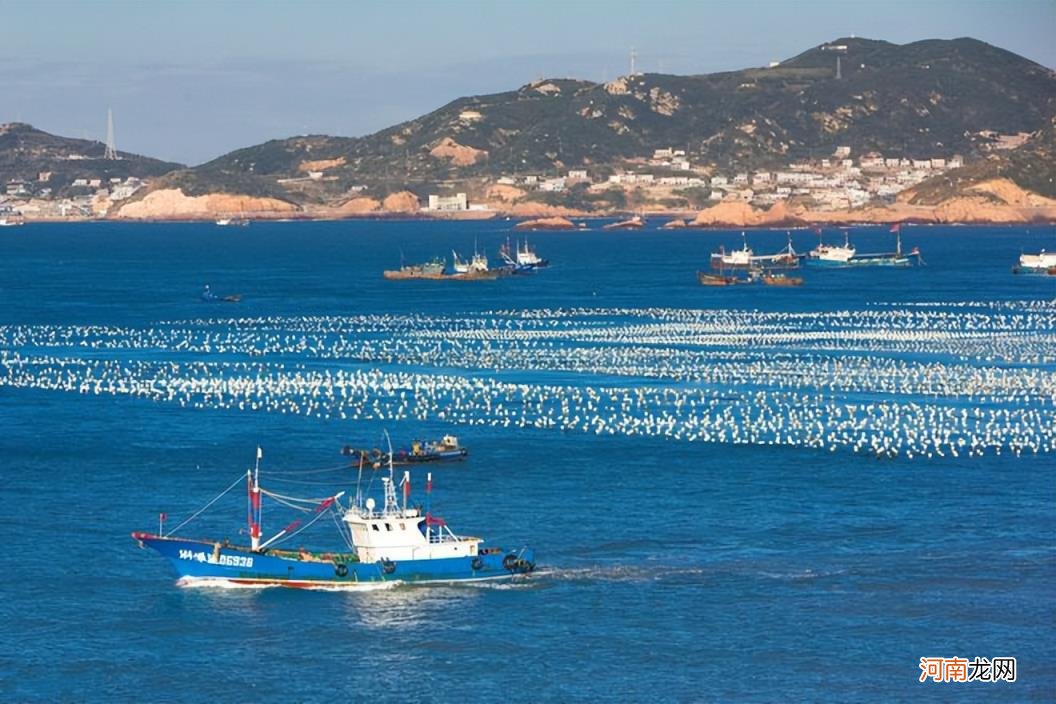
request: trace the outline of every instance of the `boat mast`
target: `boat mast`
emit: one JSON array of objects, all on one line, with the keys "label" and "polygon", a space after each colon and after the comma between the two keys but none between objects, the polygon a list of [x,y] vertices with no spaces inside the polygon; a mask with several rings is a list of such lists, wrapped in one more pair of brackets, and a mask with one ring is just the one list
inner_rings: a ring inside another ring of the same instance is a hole
[{"label": "boat mast", "polygon": [[426,535],[427,543],[430,542],[431,536],[431,528],[429,519],[431,516],[431,503],[432,481],[432,476],[431,472],[428,472],[426,482],[426,514],[427,518],[426,523]]},{"label": "boat mast", "polygon": [[406,515],[407,507],[410,491],[410,487],[411,483],[409,470],[405,470],[404,473],[402,482],[403,496],[403,509],[404,515]]},{"label": "boat mast", "polygon": [[262,518],[261,501],[259,482],[259,464],[262,457],[262,450],[259,446],[257,450],[255,467],[252,472],[247,469],[247,477],[250,507],[249,516],[249,528],[251,544],[251,550],[259,552],[260,546],[261,527],[260,523]]}]

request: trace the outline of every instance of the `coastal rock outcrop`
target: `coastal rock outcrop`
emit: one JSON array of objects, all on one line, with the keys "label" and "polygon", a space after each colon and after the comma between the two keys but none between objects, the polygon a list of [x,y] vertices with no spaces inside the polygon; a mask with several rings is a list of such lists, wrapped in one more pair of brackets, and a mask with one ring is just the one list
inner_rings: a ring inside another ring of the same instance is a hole
[{"label": "coastal rock outcrop", "polygon": [[413,193],[409,191],[401,191],[387,195],[382,202],[382,209],[387,212],[396,213],[402,213],[406,214],[419,212],[420,206],[418,197]]},{"label": "coastal rock outcrop", "polygon": [[713,207],[700,211],[691,223],[692,226],[701,227],[728,226],[740,227],[773,226],[798,223],[801,215],[792,213],[785,202],[775,203],[770,209],[763,211],[753,209],[749,204],[741,201],[723,201]]},{"label": "coastal rock outcrop", "polygon": [[524,221],[517,224],[514,229],[519,230],[570,230],[575,229],[574,223],[566,218],[562,217],[549,217],[547,218],[540,218]]},{"label": "coastal rock outcrop", "polygon": [[199,196],[188,196],[180,189],[161,189],[146,194],[143,198],[123,204],[112,216],[121,219],[210,219],[224,215],[243,215],[249,217],[277,217],[297,212],[301,209],[295,204],[274,198],[222,193],[215,193]]}]

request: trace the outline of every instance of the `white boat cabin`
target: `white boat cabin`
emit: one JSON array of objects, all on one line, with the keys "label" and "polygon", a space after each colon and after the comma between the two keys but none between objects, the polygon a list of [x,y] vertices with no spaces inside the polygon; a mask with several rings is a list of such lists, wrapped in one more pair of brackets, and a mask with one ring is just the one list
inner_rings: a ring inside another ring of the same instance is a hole
[{"label": "white boat cabin", "polygon": [[[378,511],[373,499],[368,497],[363,505],[354,505],[345,513],[343,520],[349,527],[358,558],[362,562],[421,560],[476,556],[482,539],[474,537],[461,537],[453,533],[442,520],[423,514],[419,508],[406,506],[408,493],[405,486],[403,506],[398,505],[395,493],[395,484],[391,478],[385,476],[382,480],[385,496],[385,505]],[[405,473],[403,481],[409,483],[409,473]]]}]

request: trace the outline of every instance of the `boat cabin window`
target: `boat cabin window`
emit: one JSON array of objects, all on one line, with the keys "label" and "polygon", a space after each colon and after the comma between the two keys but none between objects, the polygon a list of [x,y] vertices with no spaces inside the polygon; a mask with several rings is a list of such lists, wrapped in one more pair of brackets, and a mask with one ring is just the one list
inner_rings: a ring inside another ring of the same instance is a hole
[{"label": "boat cabin window", "polygon": [[378,524],[373,524],[372,522],[371,526],[374,531],[379,531],[379,527]]},{"label": "boat cabin window", "polygon": [[392,530],[392,526],[388,523],[385,523],[385,527],[387,531],[391,531]]},{"label": "boat cabin window", "polygon": [[401,522],[400,521],[399,526],[401,530],[406,530],[406,526],[405,522]]}]

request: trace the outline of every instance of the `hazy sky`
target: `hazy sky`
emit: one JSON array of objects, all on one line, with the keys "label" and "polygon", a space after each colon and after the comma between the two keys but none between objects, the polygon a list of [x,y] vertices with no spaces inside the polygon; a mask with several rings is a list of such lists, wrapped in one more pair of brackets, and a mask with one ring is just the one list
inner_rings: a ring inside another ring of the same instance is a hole
[{"label": "hazy sky", "polygon": [[509,90],[543,75],[605,80],[627,73],[630,46],[637,48],[639,70],[686,74],[757,66],[788,57],[828,40],[851,34],[903,43],[926,38],[975,37],[1018,53],[1049,67],[1056,67],[1056,0],[829,0],[709,1],[540,0],[536,2],[412,1],[393,2],[156,0],[86,0],[79,2],[0,0],[0,121],[21,120],[62,135],[104,139],[107,105],[114,108],[118,148],[191,164],[270,139],[308,133],[358,136],[432,110],[460,96]]}]

